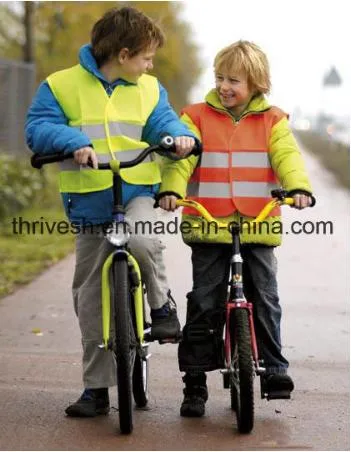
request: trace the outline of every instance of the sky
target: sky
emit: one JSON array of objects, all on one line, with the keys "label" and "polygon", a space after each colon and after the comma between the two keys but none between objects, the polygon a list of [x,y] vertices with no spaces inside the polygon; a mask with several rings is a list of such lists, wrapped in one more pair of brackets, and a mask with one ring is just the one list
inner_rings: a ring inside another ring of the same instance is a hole
[{"label": "sky", "polygon": [[[351,65],[350,52],[351,34],[350,18],[348,2],[339,0],[328,1],[304,0],[229,0],[183,0],[184,11],[183,17],[190,23],[194,33],[193,40],[200,46],[202,63],[204,71],[200,81],[192,93],[192,102],[200,102],[207,91],[213,87],[213,59],[220,49],[240,39],[252,41],[259,45],[266,53],[270,61],[272,85],[271,102],[291,113],[297,106],[305,114],[315,114],[321,110],[343,115],[349,114],[351,101]],[[343,81],[341,87],[322,89],[323,76],[333,65],[337,68]]]}]

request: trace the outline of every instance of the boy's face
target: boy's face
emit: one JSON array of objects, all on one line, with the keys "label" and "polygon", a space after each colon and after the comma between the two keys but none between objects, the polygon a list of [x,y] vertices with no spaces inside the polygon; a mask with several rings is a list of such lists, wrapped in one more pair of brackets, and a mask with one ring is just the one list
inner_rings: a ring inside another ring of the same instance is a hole
[{"label": "boy's face", "polygon": [[249,87],[248,83],[247,78],[244,74],[229,74],[218,71],[215,72],[216,89],[222,105],[228,109],[240,109],[240,107],[245,107],[248,103],[253,95],[253,91]]},{"label": "boy's face", "polygon": [[129,58],[128,49],[124,49],[120,52],[119,61],[122,70],[126,76],[130,79],[137,81],[139,77],[145,73],[153,69],[153,59],[155,55],[157,48],[156,46],[153,46],[148,49],[140,52],[136,55]]}]

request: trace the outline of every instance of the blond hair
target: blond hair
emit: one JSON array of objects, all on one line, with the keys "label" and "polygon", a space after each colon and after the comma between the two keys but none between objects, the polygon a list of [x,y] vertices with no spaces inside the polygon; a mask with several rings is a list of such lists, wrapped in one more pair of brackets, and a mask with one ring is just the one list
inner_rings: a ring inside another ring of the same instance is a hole
[{"label": "blond hair", "polygon": [[269,93],[271,86],[269,64],[267,57],[260,47],[252,42],[240,40],[230,45],[219,51],[214,60],[214,67],[216,72],[224,73],[228,75],[233,74],[239,74],[243,73],[247,76],[249,87],[257,92],[266,94]]}]

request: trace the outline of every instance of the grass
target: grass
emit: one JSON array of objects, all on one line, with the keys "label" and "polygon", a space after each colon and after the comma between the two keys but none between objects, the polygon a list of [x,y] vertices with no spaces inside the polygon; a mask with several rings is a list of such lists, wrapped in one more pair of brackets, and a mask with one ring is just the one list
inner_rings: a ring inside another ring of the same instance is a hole
[{"label": "grass", "polygon": [[44,270],[74,250],[74,234],[61,234],[56,230],[51,234],[47,231],[41,232],[38,226],[35,234],[24,225],[21,233],[18,223],[15,230],[13,220],[21,217],[23,221],[31,222],[38,221],[46,221],[51,225],[55,222],[66,220],[57,186],[57,174],[52,168],[48,169],[48,177],[46,177],[46,186],[34,206],[4,219],[0,224],[0,298],[14,291],[19,285],[28,283]]},{"label": "grass", "polygon": [[334,142],[327,138],[321,137],[315,133],[307,131],[295,131],[294,134],[298,139],[306,148],[309,151],[318,158],[319,158],[322,164],[333,173],[339,185],[347,189],[350,187],[350,149],[348,145]]}]

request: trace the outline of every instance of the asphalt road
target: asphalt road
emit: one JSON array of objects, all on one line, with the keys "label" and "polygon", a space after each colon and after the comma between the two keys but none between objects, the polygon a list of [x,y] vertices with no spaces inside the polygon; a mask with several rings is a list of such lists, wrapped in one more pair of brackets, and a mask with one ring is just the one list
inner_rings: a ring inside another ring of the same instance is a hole
[{"label": "asphalt road", "polygon": [[[118,416],[115,390],[111,388],[112,410],[109,416],[92,419],[71,419],[64,415],[65,406],[76,399],[81,391],[81,357],[79,333],[71,302],[70,286],[72,278],[74,259],[71,255],[40,276],[35,281],[0,301],[0,450],[349,450],[349,197],[345,191],[337,187],[333,178],[313,159],[306,154],[306,160],[318,202],[317,207],[300,212],[287,208],[285,212],[286,230],[294,219],[302,221],[333,221],[333,234],[285,234],[284,244],[277,252],[279,263],[279,286],[283,311],[282,335],[285,354],[289,359],[296,388],[290,401],[260,401],[258,379],[256,383],[256,414],[254,431],[249,435],[239,435],[229,405],[229,391],[223,389],[220,375],[217,371],[209,374],[209,398],[205,417],[198,419],[184,419],[179,416],[179,408],[182,397],[182,385],[176,359],[176,345],[152,345],[150,385],[150,405],[148,410],[135,411],[134,433],[128,437],[118,434]],[[185,319],[185,295],[191,285],[191,272],[188,249],[177,236],[165,237],[166,257],[171,285],[178,304],[181,320]]]}]

